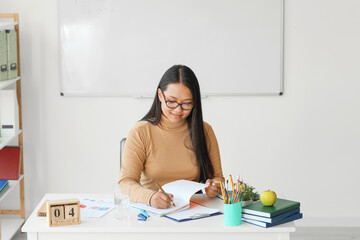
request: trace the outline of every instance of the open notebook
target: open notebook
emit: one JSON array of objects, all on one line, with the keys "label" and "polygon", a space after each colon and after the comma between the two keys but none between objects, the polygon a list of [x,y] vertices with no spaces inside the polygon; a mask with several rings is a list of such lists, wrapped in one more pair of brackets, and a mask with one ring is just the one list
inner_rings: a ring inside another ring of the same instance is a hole
[{"label": "open notebook", "polygon": [[158,216],[163,216],[174,212],[181,211],[189,208],[191,196],[200,190],[208,186],[205,184],[195,182],[186,180],[176,180],[178,181],[171,182],[164,185],[162,187],[166,193],[170,193],[174,195],[174,202],[176,207],[172,206],[166,209],[158,209],[147,205],[142,203],[133,203],[130,205],[134,208],[141,209],[148,211],[148,212]]}]

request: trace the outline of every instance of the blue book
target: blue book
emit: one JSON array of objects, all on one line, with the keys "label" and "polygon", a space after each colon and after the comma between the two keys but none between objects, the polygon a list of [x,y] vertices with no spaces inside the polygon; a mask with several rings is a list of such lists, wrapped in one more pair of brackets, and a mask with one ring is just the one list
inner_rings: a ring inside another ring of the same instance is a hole
[{"label": "blue book", "polygon": [[273,224],[272,223],[268,223],[255,220],[244,218],[242,218],[242,221],[245,222],[256,225],[261,227],[266,228],[278,225],[289,222],[296,220],[301,219],[303,215],[301,214],[303,213],[296,213],[296,214],[286,217],[279,221]]},{"label": "blue book", "polygon": [[273,224],[278,222],[287,217],[300,212],[300,208],[296,208],[296,209],[289,211],[285,213],[284,213],[272,218],[264,217],[251,214],[242,213],[242,216],[243,218],[255,220],[263,222],[271,223]]},{"label": "blue book", "polygon": [[8,180],[1,180],[0,178],[0,193],[2,193],[5,189],[8,184]]}]

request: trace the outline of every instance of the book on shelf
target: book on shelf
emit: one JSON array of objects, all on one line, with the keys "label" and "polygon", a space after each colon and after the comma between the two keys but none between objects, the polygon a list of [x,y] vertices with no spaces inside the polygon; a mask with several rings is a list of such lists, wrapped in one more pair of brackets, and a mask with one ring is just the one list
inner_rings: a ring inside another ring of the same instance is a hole
[{"label": "book on shelf", "polygon": [[4,147],[4,148],[0,150],[0,179],[13,180],[18,180],[19,178],[20,163],[21,155],[21,148],[19,147]]},{"label": "book on shelf", "polygon": [[163,209],[158,209],[147,205],[142,203],[131,203],[131,207],[145,210],[154,215],[159,216],[163,216],[171,213],[185,210],[189,209],[191,196],[200,190],[208,186],[205,184],[195,182],[186,180],[176,180],[178,181],[171,182],[164,185],[162,187],[165,192],[173,194],[175,207],[171,204],[169,208]]},{"label": "book on shelf", "polygon": [[5,192],[5,191],[8,186],[8,180],[1,180],[0,178],[0,195]]},{"label": "book on shelf", "polygon": [[279,215],[292,210],[300,207],[300,202],[293,201],[285,199],[279,198],[278,198],[274,204],[273,206],[265,206],[259,201],[253,203],[243,207],[242,210],[243,213],[266,217],[268,218],[272,218]]},{"label": "book on shelf", "polygon": [[242,221],[245,222],[256,225],[262,227],[266,228],[279,225],[282,224],[296,220],[301,219],[303,215],[301,214],[303,213],[296,213],[294,214],[284,218],[279,221],[275,223],[271,223],[259,221],[251,219],[246,218],[242,218]]},{"label": "book on shelf", "polygon": [[273,224],[278,222],[287,217],[300,212],[300,208],[295,208],[297,209],[291,210],[289,211],[279,215],[271,218],[254,215],[250,214],[242,213],[242,217],[248,219],[255,220],[263,222],[271,223]]}]

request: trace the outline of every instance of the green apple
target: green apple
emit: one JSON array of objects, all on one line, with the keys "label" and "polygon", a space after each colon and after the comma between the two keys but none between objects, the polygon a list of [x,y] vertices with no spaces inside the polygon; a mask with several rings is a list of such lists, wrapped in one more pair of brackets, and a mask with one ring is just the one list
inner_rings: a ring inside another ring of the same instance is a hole
[{"label": "green apple", "polygon": [[271,206],[276,202],[277,198],[277,196],[275,192],[270,190],[266,190],[268,191],[263,191],[260,195],[260,200],[264,206]]}]

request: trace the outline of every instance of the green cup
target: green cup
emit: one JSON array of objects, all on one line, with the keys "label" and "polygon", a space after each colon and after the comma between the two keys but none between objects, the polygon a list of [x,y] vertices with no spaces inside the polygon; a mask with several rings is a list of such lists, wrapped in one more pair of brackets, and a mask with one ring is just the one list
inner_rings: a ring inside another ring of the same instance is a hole
[{"label": "green cup", "polygon": [[225,225],[230,226],[237,226],[241,224],[242,210],[242,201],[239,202],[234,204],[224,204],[224,221]]}]

